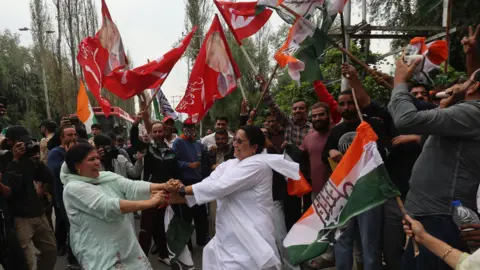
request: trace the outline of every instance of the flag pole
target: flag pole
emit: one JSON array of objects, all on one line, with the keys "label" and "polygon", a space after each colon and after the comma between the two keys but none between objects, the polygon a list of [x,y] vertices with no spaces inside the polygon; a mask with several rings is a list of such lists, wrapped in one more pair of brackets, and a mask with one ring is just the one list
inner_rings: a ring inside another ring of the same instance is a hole
[{"label": "flag pole", "polygon": [[[255,113],[257,111],[265,96],[268,91],[271,84],[279,68],[279,66],[277,63],[267,83],[264,87],[262,91],[262,93],[254,109]],[[252,115],[248,121],[252,123],[253,125],[253,119],[255,116],[254,114],[252,118]]]},{"label": "flag pole", "polygon": [[[352,94],[355,106],[360,120],[363,122],[364,120],[360,107],[359,107],[354,88],[351,88],[352,92]],[[402,201],[400,197],[398,196],[396,196],[396,200],[399,207],[403,215],[403,216],[407,215],[406,209],[405,209]],[[418,245],[414,238],[411,238],[412,243],[414,250],[414,254],[416,258],[419,254],[419,250]]]},{"label": "flag pole", "polygon": [[[343,12],[338,12],[340,13],[341,29],[342,36],[343,40],[343,49],[344,47],[346,49],[350,47],[347,45],[347,41],[345,25],[344,16]],[[346,53],[343,52],[342,57],[343,55],[343,62],[345,63],[349,62],[348,61]]]},{"label": "flag pole", "polygon": [[245,49],[243,45],[239,44],[241,50],[247,60],[248,63],[252,70],[255,74],[256,76],[258,73],[253,62]]},{"label": "flag pole", "polygon": [[[245,101],[246,102],[247,102],[247,98],[245,92],[245,91],[241,82],[241,78],[238,78],[237,81],[237,83],[241,91],[243,98]],[[248,106],[248,102],[247,105],[247,110],[249,110]]]},{"label": "flag pole", "polygon": [[446,63],[445,61],[444,71],[445,75],[448,71],[448,67],[450,55],[450,31],[451,25],[452,7],[452,0],[446,0],[448,1],[447,14],[446,33],[446,37],[447,47],[449,52],[448,55]]}]

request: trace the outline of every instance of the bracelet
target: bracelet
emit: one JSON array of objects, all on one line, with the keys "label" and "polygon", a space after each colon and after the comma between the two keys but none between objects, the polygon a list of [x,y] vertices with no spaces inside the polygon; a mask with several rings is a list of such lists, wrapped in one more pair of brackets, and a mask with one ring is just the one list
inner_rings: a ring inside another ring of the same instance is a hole
[{"label": "bracelet", "polygon": [[444,254],[442,257],[442,260],[445,260],[446,256],[453,251],[453,248],[449,248]]}]

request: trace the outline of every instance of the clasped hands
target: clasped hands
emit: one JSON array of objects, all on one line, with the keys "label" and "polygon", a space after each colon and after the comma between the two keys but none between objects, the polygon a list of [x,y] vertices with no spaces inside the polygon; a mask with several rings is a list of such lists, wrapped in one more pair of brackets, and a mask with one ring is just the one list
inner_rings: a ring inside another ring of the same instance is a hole
[{"label": "clasped hands", "polygon": [[178,203],[182,202],[182,198],[178,194],[178,190],[184,185],[180,180],[174,179],[170,179],[165,185],[165,190],[155,190],[151,191],[150,200],[152,207],[161,208],[165,207],[170,204]]}]

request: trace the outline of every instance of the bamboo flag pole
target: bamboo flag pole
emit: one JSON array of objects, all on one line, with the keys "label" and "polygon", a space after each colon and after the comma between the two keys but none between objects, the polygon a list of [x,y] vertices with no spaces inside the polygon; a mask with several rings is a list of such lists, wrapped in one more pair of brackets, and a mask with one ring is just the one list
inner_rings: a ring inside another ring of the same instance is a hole
[{"label": "bamboo flag pole", "polygon": [[[257,111],[265,96],[268,91],[271,84],[279,68],[279,66],[277,63],[276,65],[270,76],[268,81],[267,84],[265,84],[260,97],[254,109],[255,112]],[[255,116],[255,114],[252,116],[251,114],[247,123],[249,124],[253,124],[253,119]]]},{"label": "bamboo flag pole", "polygon": [[444,73],[447,73],[448,71],[448,67],[450,55],[450,31],[451,25],[452,7],[452,0],[448,0],[447,14],[446,33],[446,37],[447,47],[449,52],[447,57],[447,61],[445,62],[444,69]]},{"label": "bamboo flag pole", "polygon": [[[360,120],[363,121],[364,121],[363,116],[359,107],[355,92],[355,91],[352,87],[352,94],[357,112]],[[400,197],[398,196],[396,196],[396,200],[399,207],[401,211],[403,216],[407,215],[407,213],[405,209],[402,201]],[[414,238],[409,239],[411,240],[414,248],[414,254],[416,258],[419,254],[419,250],[418,245]]]},{"label": "bamboo flag pole", "polygon": [[[245,92],[245,91],[241,82],[241,78],[238,78],[237,80],[237,84],[239,87],[241,91],[243,98],[245,101],[246,102],[247,102],[247,98]],[[248,102],[247,105],[247,110],[249,109],[248,106]]]}]

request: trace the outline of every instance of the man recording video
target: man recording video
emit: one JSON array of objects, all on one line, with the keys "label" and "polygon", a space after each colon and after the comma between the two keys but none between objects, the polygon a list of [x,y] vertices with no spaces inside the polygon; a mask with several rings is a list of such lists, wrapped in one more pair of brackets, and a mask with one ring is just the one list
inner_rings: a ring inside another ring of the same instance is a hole
[{"label": "man recording video", "polygon": [[33,141],[28,132],[23,126],[12,126],[6,130],[4,147],[13,153],[13,160],[7,163],[3,178],[3,182],[9,189],[7,196],[7,202],[13,218],[13,224],[16,231],[19,242],[24,252],[28,264],[31,270],[33,268],[34,252],[29,245],[31,241],[40,252],[37,256],[37,269],[53,269],[56,261],[56,242],[51,228],[44,214],[41,202],[33,181],[44,183],[53,183],[53,176],[51,172],[37,157],[40,151],[39,144]]}]

